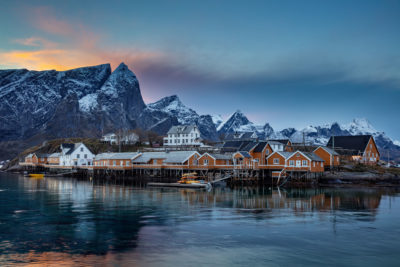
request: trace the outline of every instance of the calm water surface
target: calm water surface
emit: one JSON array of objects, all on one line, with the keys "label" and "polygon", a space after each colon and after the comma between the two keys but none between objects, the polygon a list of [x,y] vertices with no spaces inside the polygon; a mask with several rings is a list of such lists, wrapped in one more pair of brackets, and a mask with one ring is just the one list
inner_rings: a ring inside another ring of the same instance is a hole
[{"label": "calm water surface", "polygon": [[61,266],[197,266],[205,265],[218,266],[355,266],[400,266],[400,191],[395,189],[373,188],[333,188],[272,190],[268,188],[216,188],[209,192],[177,189],[156,189],[117,185],[110,183],[94,183],[66,178],[53,178],[35,179],[9,174],[0,173],[0,265]]}]

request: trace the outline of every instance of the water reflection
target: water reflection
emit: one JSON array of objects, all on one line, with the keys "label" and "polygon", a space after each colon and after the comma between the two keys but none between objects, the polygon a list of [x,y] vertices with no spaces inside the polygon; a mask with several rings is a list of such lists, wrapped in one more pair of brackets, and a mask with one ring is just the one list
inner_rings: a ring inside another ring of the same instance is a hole
[{"label": "water reflection", "polygon": [[[398,197],[397,189],[379,188],[355,188],[279,189],[246,187],[238,188],[215,188],[210,192],[186,189],[143,188],[135,186],[124,186],[97,181],[93,183],[66,178],[31,179],[7,174],[0,174],[0,262],[28,262],[39,263],[55,261],[59,264],[72,265],[76,261],[92,263],[97,260],[116,262],[116,255],[127,257],[134,255],[136,259],[145,253],[167,251],[172,247],[185,250],[188,244],[199,248],[217,244],[223,247],[230,246],[234,247],[240,244],[253,244],[266,245],[266,237],[281,231],[282,240],[293,238],[288,233],[305,234],[301,231],[318,222],[321,231],[326,229],[334,235],[338,235],[338,225],[343,225],[343,229],[355,223],[370,223],[366,227],[372,227],[380,213],[388,209],[388,205],[381,206],[382,199],[391,200]],[[79,255],[85,255],[84,261]],[[275,240],[279,245],[281,240]],[[290,240],[294,243],[300,240]]]}]

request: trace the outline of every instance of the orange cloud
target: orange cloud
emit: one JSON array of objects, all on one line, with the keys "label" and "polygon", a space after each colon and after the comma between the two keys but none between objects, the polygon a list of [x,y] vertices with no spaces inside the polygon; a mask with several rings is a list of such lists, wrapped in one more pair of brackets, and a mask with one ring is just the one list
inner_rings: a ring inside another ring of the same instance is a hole
[{"label": "orange cloud", "polygon": [[13,42],[26,46],[26,50],[13,50],[0,52],[0,62],[3,67],[9,67],[13,68],[18,67],[39,70],[45,70],[49,69],[64,70],[78,67],[108,63],[115,67],[122,61],[130,65],[145,65],[156,60],[161,60],[165,57],[162,53],[151,51],[146,51],[129,48],[114,48],[112,52],[100,46],[100,44],[107,43],[100,38],[101,35],[90,30],[78,23],[70,23],[56,18],[50,8],[43,7],[35,9],[33,12],[32,24],[45,33],[54,35],[59,39],[64,39],[57,43],[38,36],[14,40]]}]

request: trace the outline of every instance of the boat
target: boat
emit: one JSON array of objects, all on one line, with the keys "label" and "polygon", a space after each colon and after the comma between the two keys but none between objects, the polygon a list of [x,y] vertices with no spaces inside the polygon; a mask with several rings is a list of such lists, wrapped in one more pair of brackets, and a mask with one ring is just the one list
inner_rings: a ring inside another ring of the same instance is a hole
[{"label": "boat", "polygon": [[[202,182],[202,181],[197,179],[199,179],[196,172],[191,173],[183,174],[181,178],[178,182],[180,184],[201,184]],[[204,184],[204,181],[203,182]]]},{"label": "boat", "polygon": [[27,175],[30,177],[33,178],[44,178],[44,174],[39,174],[31,173]]}]

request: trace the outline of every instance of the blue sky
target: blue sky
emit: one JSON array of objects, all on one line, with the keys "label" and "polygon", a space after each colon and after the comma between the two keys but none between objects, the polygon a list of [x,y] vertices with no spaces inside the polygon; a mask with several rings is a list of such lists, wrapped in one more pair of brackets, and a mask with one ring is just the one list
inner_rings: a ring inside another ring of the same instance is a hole
[{"label": "blue sky", "polygon": [[0,13],[0,68],[56,69],[60,70],[110,62],[114,69],[122,60],[137,74],[145,101],[151,102],[168,95],[177,94],[185,104],[202,113],[219,114],[227,116],[239,108],[252,120],[259,123],[269,122],[276,129],[292,126],[299,128],[312,124],[329,123],[335,121],[345,123],[356,117],[367,117],[378,130],[386,131],[393,138],[400,139],[400,125],[398,117],[400,113],[400,1],[353,1],[111,1],[2,1]]}]

